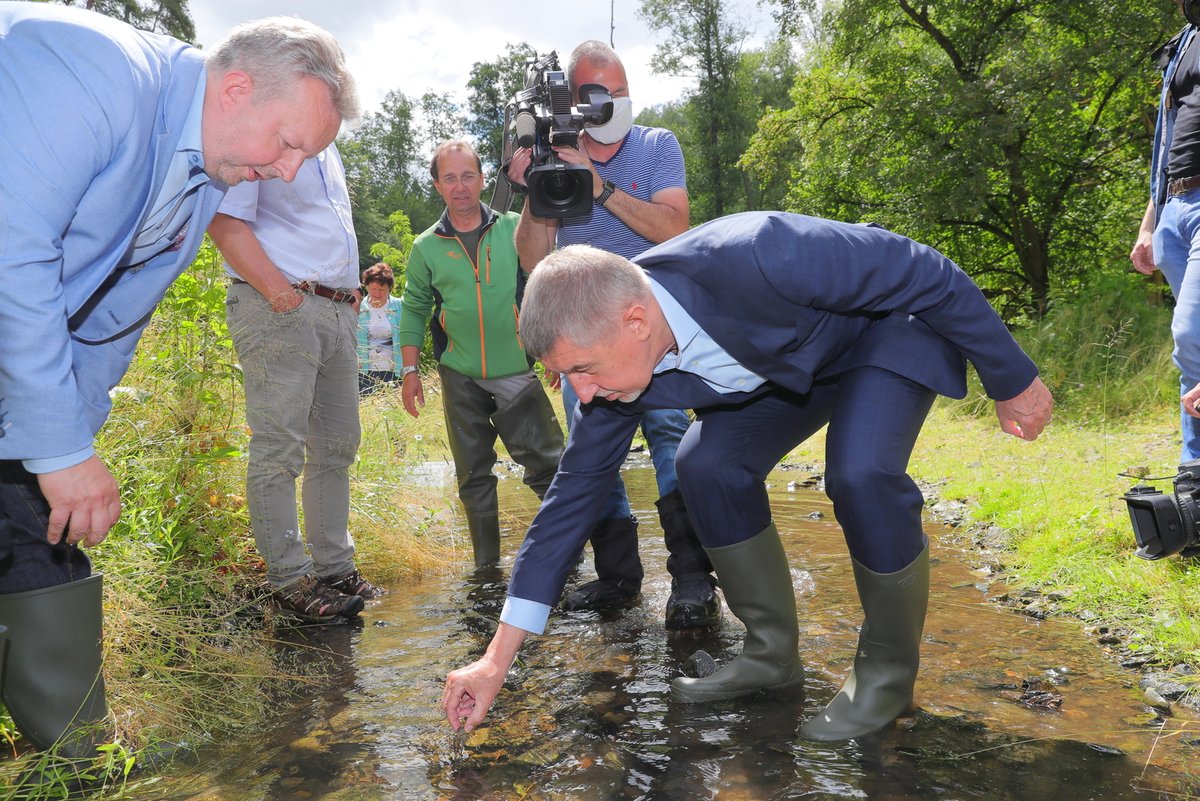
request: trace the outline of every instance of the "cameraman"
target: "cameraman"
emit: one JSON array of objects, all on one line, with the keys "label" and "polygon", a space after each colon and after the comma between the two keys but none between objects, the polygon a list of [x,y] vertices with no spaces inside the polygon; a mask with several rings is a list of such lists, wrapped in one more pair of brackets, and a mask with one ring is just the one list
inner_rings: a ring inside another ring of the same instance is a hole
[{"label": "cameraman", "polygon": [[[587,244],[629,258],[688,229],[689,207],[682,151],[673,132],[632,124],[633,112],[625,70],[616,52],[601,41],[589,40],[576,47],[568,60],[567,77],[573,98],[582,104],[588,87],[602,87],[613,98],[613,117],[603,125],[585,127],[579,137],[579,148],[562,147],[554,149],[563,162],[585,166],[591,171],[594,205],[586,215],[559,220],[534,217],[527,198],[515,236],[522,264],[535,265],[555,248],[575,244]],[[680,440],[689,423],[685,410],[663,410],[646,413],[642,425],[656,470],[660,498],[656,503],[664,532],[672,590],[666,606],[666,628],[676,629],[713,626],[720,620],[720,604],[711,565],[694,532],[678,487],[674,461]],[[563,599],[564,610],[596,610],[618,606],[634,599],[640,590],[643,571],[637,548],[637,529],[620,479],[590,538],[598,579],[580,586]],[[532,159],[529,148],[516,150],[507,172],[512,183],[523,184]],[[562,383],[563,401],[569,427],[573,425],[578,398],[567,381]]]}]

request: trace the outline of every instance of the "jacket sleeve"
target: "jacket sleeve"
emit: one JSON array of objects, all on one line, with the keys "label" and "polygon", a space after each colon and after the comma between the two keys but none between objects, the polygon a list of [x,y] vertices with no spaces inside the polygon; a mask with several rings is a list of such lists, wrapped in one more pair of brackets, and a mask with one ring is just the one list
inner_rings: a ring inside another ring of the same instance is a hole
[{"label": "jacket sleeve", "polygon": [[1020,348],[976,284],[959,267],[936,250],[877,226],[848,224],[797,215],[769,215],[754,239],[754,259],[758,270],[779,293],[797,304],[841,314],[868,312],[911,314],[953,345],[974,365],[989,396],[996,400],[1010,399],[1025,389],[1039,373],[1033,363]]},{"label": "jacket sleeve", "polygon": [[398,340],[400,345],[422,347],[425,339],[425,333],[434,303],[431,269],[429,264],[422,255],[422,250],[419,242],[413,246],[405,271],[406,283],[402,298]]},{"label": "jacket sleeve", "polygon": [[[62,54],[50,54],[20,39],[15,29],[0,41],[0,195],[0,459],[31,459],[90,453],[94,418],[77,384],[68,319],[73,310],[64,281],[87,265],[64,264],[64,233],[76,223],[75,214],[94,177],[113,166],[122,134],[111,125],[131,103],[130,97],[117,97],[119,87],[92,88],[79,82],[75,71],[86,71],[86,64],[70,64]],[[113,229],[125,222],[114,213]],[[99,285],[104,275],[87,276]],[[114,240],[126,231],[114,231]],[[70,41],[61,50],[70,51]]]},{"label": "jacket sleeve", "polygon": [[601,405],[580,404],[557,472],[516,556],[509,586],[509,596],[553,607],[561,596],[567,575],[584,547],[615,481],[641,417]]}]

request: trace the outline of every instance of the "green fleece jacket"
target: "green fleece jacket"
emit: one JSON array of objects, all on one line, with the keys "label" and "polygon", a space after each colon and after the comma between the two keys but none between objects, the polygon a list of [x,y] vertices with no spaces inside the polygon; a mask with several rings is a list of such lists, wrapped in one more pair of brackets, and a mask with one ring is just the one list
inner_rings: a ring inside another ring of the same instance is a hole
[{"label": "green fleece jacket", "polygon": [[447,367],[472,378],[498,378],[525,372],[531,365],[517,334],[520,298],[524,288],[525,274],[520,268],[514,242],[518,213],[499,214],[481,203],[484,225],[474,266],[444,212],[440,220],[416,238],[405,272],[406,280],[399,331],[400,346],[423,346],[425,326],[430,325],[435,358]]}]

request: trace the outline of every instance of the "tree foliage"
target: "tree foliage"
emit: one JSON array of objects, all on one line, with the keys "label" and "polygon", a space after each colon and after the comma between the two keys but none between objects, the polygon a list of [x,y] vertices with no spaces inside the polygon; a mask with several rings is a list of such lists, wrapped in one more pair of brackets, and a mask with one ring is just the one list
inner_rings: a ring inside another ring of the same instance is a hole
[{"label": "tree foliage", "polygon": [[[818,37],[793,91],[794,108],[766,114],[744,163],[766,181],[778,181],[785,171],[790,209],[852,220],[869,218],[940,247],[985,286],[1010,317],[1023,312],[1044,315],[1055,292],[1076,292],[1089,272],[1103,266],[1122,269],[1146,198],[1145,181],[1156,78],[1147,56],[1181,21],[1168,4],[1080,4],[1043,0],[940,0],[844,0],[813,20]],[[801,12],[806,0],[795,0],[784,7]]]},{"label": "tree foliage", "polygon": [[[459,107],[448,95],[427,93],[415,101],[398,90],[388,92],[378,111],[366,114],[357,128],[339,142],[352,198],[355,229],[360,243],[360,259],[364,267],[379,259],[371,256],[376,246],[407,252],[393,218],[397,212],[401,212],[409,231],[423,231],[436,221],[442,210],[442,201],[432,189],[429,161],[436,144],[462,135],[465,121]],[[399,270],[404,264],[385,259],[394,269]]]},{"label": "tree foliage", "polygon": [[742,210],[761,208],[773,188],[755,181],[738,163],[766,107],[790,107],[790,88],[796,74],[789,43],[779,38],[763,50],[742,50],[748,33],[734,6],[724,0],[643,0],[640,14],[654,30],[667,33],[667,40],[659,47],[650,64],[657,73],[695,75],[697,87],[687,93],[681,105],[683,126],[673,127],[684,151],[693,220],[700,221]]},{"label": "tree foliage", "polygon": [[466,131],[473,137],[481,159],[490,175],[495,176],[501,162],[502,142],[505,108],[516,93],[525,87],[526,60],[538,55],[533,45],[523,42],[515,45],[506,43],[504,53],[490,61],[474,63],[467,83],[468,94]]},{"label": "tree foliage", "polygon": [[187,0],[151,0],[147,2],[138,2],[138,0],[56,0],[61,4],[86,8],[123,21],[139,29],[169,35],[186,42],[193,43],[196,35],[195,26],[189,12]]}]

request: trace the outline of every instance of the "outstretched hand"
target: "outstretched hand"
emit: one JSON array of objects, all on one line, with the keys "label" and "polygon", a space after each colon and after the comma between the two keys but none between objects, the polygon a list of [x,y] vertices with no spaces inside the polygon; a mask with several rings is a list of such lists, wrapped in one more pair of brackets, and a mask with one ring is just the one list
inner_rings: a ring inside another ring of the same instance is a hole
[{"label": "outstretched hand", "polygon": [[443,694],[442,706],[451,727],[457,732],[460,728],[468,732],[473,730],[484,720],[503,683],[508,668],[501,669],[487,655],[471,664],[448,674]]},{"label": "outstretched hand", "polygon": [[996,413],[999,419],[1001,427],[1005,432],[1029,441],[1036,440],[1052,417],[1053,398],[1040,378],[1035,377],[1034,381],[1023,391],[1011,399],[995,402]]}]

